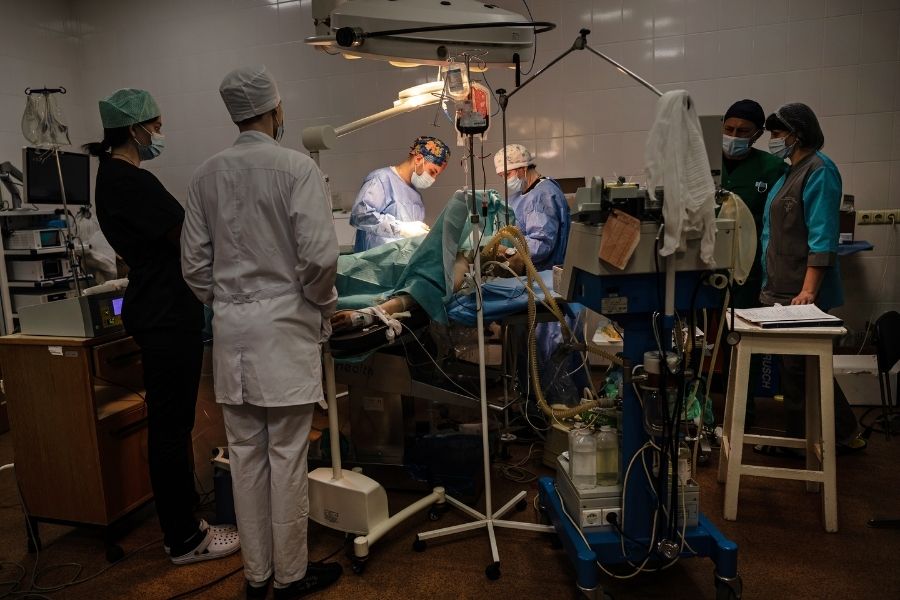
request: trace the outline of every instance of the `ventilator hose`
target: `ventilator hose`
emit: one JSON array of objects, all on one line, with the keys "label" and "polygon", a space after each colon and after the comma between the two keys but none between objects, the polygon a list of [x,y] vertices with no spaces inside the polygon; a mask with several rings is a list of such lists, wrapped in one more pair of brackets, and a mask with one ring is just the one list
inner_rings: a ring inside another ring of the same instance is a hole
[{"label": "ventilator hose", "polygon": [[[484,261],[495,260],[496,250],[504,239],[511,239],[517,252],[522,256],[526,269],[526,284],[531,290],[533,282],[537,282],[544,294],[546,303],[550,311],[560,323],[564,339],[571,339],[571,332],[555,299],[540,277],[530,258],[528,247],[524,237],[517,227],[507,226],[498,231],[481,252]],[[535,331],[537,306],[534,294],[528,294],[528,319],[529,333],[528,348],[530,373],[534,387],[538,406],[549,418],[560,419],[571,418],[588,410],[600,407],[600,401],[595,399],[582,403],[575,407],[566,409],[555,409],[546,402],[541,384],[537,360],[536,338]],[[588,341],[587,346],[590,352],[603,356],[618,364],[623,364],[621,359],[602,350]]]}]

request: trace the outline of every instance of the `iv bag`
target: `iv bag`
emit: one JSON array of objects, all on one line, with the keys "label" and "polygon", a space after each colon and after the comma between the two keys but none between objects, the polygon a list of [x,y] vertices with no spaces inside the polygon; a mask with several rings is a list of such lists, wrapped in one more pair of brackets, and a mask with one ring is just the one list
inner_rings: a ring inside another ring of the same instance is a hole
[{"label": "iv bag", "polygon": [[26,96],[26,105],[22,120],[22,130],[24,137],[34,146],[58,146],[71,144],[68,132],[68,126],[64,124],[62,112],[58,104],[56,95],[34,93]]}]

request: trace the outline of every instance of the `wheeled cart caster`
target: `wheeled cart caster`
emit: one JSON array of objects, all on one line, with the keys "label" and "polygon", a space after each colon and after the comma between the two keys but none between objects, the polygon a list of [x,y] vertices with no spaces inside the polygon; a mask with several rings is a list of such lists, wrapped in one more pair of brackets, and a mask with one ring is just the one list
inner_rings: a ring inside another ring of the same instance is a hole
[{"label": "wheeled cart caster", "polygon": [[494,562],[487,566],[485,570],[485,574],[488,579],[492,580],[496,580],[501,577],[500,564],[499,562]]},{"label": "wheeled cart caster", "polygon": [[351,559],[351,569],[354,574],[360,575],[364,572],[365,568],[365,561],[357,559]]},{"label": "wheeled cart caster", "polygon": [[116,544],[108,544],[105,551],[106,559],[109,563],[114,563],[122,559],[125,555],[124,551],[120,545]]},{"label": "wheeled cart caster", "polygon": [[425,540],[421,540],[417,538],[413,543],[413,550],[417,552],[424,552],[427,547],[427,544]]},{"label": "wheeled cart caster", "polygon": [[740,600],[742,596],[742,581],[739,575],[730,578],[722,577],[717,574],[715,579],[716,595],[716,600]]}]

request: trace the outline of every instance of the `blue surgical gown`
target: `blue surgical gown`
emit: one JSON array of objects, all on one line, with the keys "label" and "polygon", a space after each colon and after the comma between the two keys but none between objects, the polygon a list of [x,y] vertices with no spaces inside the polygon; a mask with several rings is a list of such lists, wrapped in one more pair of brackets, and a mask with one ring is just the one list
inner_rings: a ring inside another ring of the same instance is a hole
[{"label": "blue surgical gown", "polygon": [[354,252],[361,252],[402,238],[398,228],[399,222],[424,221],[425,211],[421,196],[418,191],[396,174],[390,166],[372,171],[365,179],[351,210],[350,225],[357,228],[354,248]]},{"label": "blue surgical gown", "polygon": [[564,194],[556,181],[544,177],[533,187],[521,195],[511,199],[510,204],[515,213],[516,219],[528,245],[532,261],[538,271],[550,269],[555,265],[563,265],[570,226],[570,212]]}]

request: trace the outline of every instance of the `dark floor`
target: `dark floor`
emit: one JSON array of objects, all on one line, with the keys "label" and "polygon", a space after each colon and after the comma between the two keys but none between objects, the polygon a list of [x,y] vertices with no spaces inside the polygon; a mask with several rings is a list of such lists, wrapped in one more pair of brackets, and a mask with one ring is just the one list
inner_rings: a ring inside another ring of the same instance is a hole
[{"label": "dark floor", "polygon": [[[784,480],[743,478],[737,523],[722,519],[723,486],[716,482],[716,457],[697,474],[702,488],[701,509],[739,548],[739,570],[744,582],[744,598],[838,598],[865,599],[900,598],[900,531],[869,529],[865,523],[872,515],[900,515],[900,439],[886,440],[883,435],[874,435],[866,452],[838,458],[840,532],[828,535],[822,528],[819,496],[806,493],[802,483]],[[490,582],[483,573],[491,557],[486,533],[481,531],[430,544],[425,552],[417,553],[410,548],[416,532],[466,522],[462,514],[450,510],[439,523],[429,521],[426,513],[414,516],[375,545],[364,575],[350,574],[348,561],[342,553],[336,555],[347,571],[337,585],[315,597],[373,599],[406,598],[577,598],[572,567],[564,551],[552,548],[550,536],[500,530],[497,535],[502,564],[502,578]],[[53,598],[90,598],[100,600],[116,598],[167,599],[224,576],[223,580],[189,598],[230,599],[243,597],[239,555],[218,561],[175,568],[164,555],[155,516],[150,506],[135,517],[135,527],[121,540],[128,558],[110,567],[105,561],[103,541],[95,532],[59,526],[42,525],[43,548],[37,569],[42,570],[66,563],[79,563],[38,576],[38,584],[47,587],[69,579],[95,577],[75,587],[46,595]],[[690,557],[663,572],[644,575],[625,581],[601,580],[615,599],[680,598],[698,600],[715,598],[712,561]],[[0,560],[14,562],[27,569],[29,582],[37,556],[26,554],[23,521],[10,472],[0,473]],[[319,559],[336,551],[343,543],[343,536],[313,524],[310,533],[310,558]],[[501,506],[516,490],[525,489],[532,500],[537,484],[517,484],[503,478],[495,468],[494,503]],[[12,461],[11,436],[0,434],[0,466]],[[413,493],[390,493],[392,509],[401,508],[416,498]],[[527,521],[537,520],[531,507],[512,518]],[[14,568],[5,563],[0,580],[16,579]],[[536,473],[550,474],[536,459],[529,467]],[[771,465],[791,459],[764,458]],[[0,599],[7,588],[0,585]],[[525,447],[515,450],[524,457]]]}]

